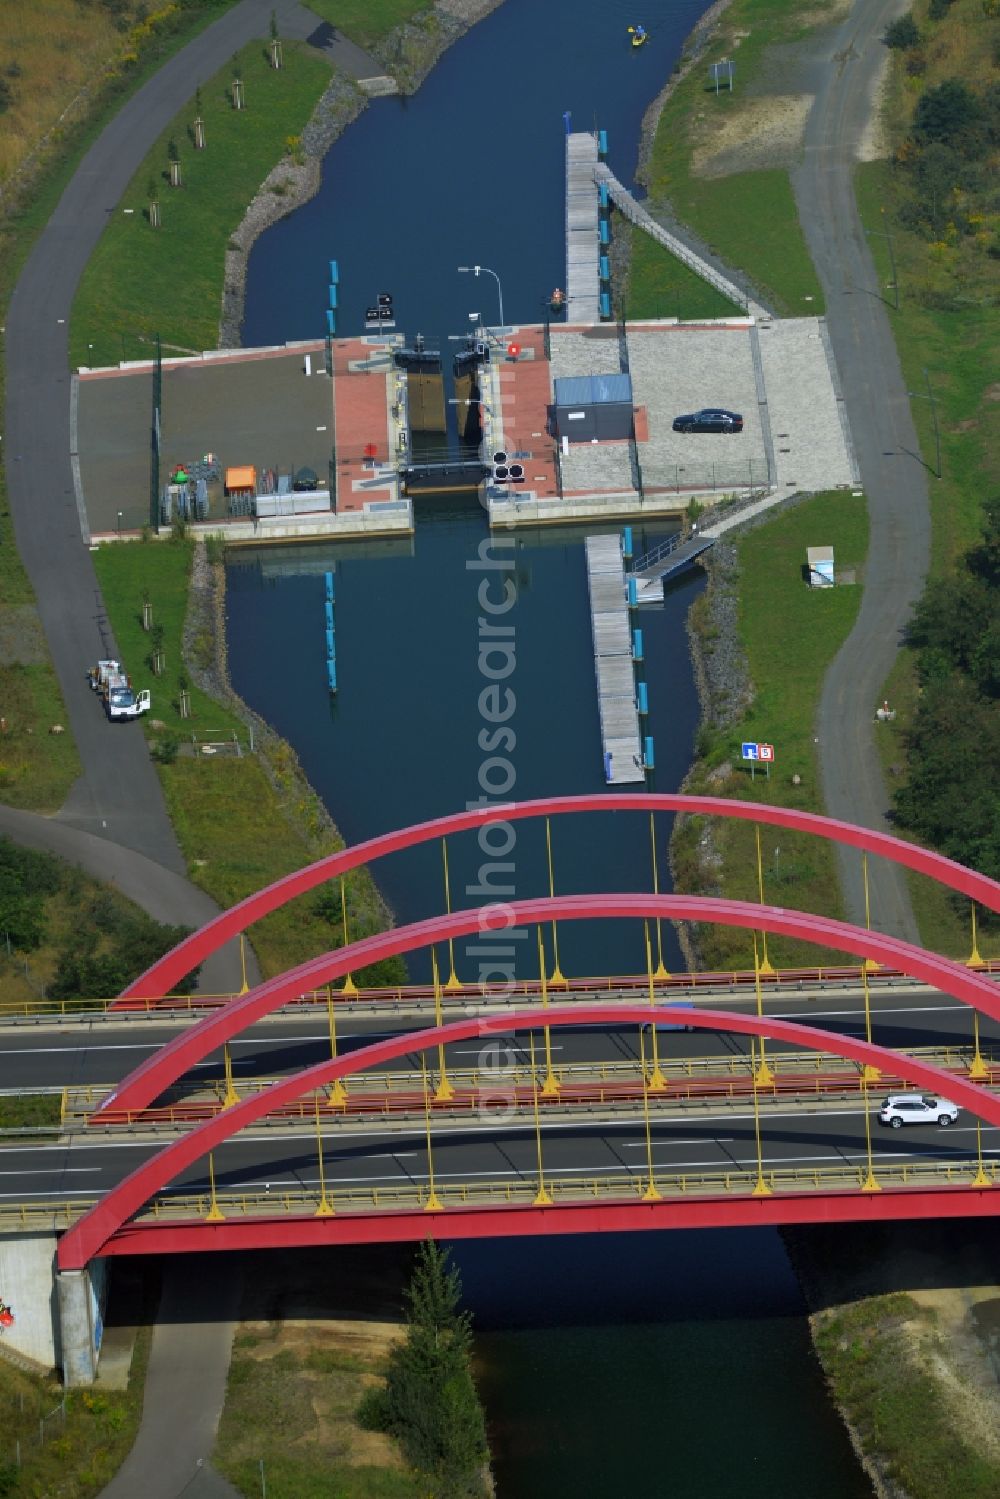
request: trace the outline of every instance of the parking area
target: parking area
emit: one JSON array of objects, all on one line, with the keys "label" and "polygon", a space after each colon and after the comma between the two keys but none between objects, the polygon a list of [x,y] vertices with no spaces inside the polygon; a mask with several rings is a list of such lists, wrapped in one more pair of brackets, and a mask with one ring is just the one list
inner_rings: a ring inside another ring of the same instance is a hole
[{"label": "parking area", "polygon": [[[686,324],[630,327],[626,338],[635,405],[647,409],[648,439],[638,445],[644,486],[648,490],[685,488],[734,489],[767,483],[768,469],[766,405],[754,356],[753,330],[743,322],[704,327]],[[720,407],[742,414],[745,428],[738,434],[673,432],[674,417],[708,407]]]},{"label": "parking area", "polygon": [[[755,321],[741,317],[730,322],[688,324],[666,321],[627,325],[624,345],[636,413],[636,448],[645,495],[754,488],[813,491],[855,484],[857,476],[842,402],[822,318]],[[572,442],[561,463],[566,494],[624,494],[635,480],[626,444]],[[568,375],[616,373],[623,367],[617,327],[605,323],[599,329],[567,328],[551,331],[551,372],[553,380]],[[672,423],[678,415],[719,407],[741,414],[745,422],[739,434],[674,432]]]}]

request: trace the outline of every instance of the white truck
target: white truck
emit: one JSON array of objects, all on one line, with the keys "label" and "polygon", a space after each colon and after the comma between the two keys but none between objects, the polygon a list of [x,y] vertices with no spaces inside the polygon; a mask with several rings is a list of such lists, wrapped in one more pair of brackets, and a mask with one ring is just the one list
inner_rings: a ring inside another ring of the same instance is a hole
[{"label": "white truck", "polygon": [[100,694],[109,720],[114,721],[133,719],[148,711],[151,706],[151,693],[147,690],[137,693],[132,688],[130,680],[118,661],[111,659],[99,660],[89,674],[91,685]]}]

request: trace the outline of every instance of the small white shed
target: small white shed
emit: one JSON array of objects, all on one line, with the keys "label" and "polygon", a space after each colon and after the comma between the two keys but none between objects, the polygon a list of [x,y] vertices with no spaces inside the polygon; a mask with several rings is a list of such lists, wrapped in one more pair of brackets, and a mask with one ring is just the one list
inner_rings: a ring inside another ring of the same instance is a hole
[{"label": "small white shed", "polygon": [[807,547],[807,564],[810,586],[817,587],[834,587],[834,550],[832,546]]}]

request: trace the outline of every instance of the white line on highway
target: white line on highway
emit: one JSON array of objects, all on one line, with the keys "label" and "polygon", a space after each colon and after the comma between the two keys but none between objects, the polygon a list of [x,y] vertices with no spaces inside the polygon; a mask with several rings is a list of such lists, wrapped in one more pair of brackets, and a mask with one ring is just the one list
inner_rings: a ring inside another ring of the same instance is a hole
[{"label": "white line on highway", "polygon": [[97,1166],[75,1167],[62,1166],[58,1167],[39,1167],[28,1170],[0,1170],[0,1176],[35,1176],[43,1174],[81,1174],[99,1172],[104,1168]]}]

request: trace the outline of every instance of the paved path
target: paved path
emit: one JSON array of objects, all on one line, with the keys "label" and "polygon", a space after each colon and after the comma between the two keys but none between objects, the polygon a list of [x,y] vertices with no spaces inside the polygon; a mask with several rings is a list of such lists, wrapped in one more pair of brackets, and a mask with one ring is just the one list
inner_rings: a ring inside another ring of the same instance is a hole
[{"label": "paved path", "polygon": [[238,1262],[229,1255],[181,1256],[167,1263],[146,1378],[143,1416],[136,1442],[115,1478],[102,1492],[101,1499],[203,1499],[239,1499],[238,1491],[209,1466],[222,1408],[242,1285]]},{"label": "paved path", "polygon": [[[57,818],[50,818],[31,812],[0,806],[0,834],[19,844],[48,852],[82,868],[94,878],[115,886],[155,919],[197,928],[211,920],[219,908],[205,892],[174,871],[136,851],[125,848]],[[198,987],[205,994],[231,993],[240,988],[242,969],[239,941],[234,941],[203,963]],[[260,981],[261,974],[251,948],[246,949],[247,977],[252,986]]]},{"label": "paved path", "polygon": [[[27,568],[84,771],[58,815],[59,821],[141,855],[183,878],[185,866],[143,735],[130,725],[110,726],[96,705],[85,674],[95,659],[117,653],[90,557],[81,540],[72,473],[68,365],[68,325],[73,298],[83,270],[126,185],[191,88],[191,78],[208,78],[248,41],[267,35],[272,9],[284,34],[303,29],[304,8],[287,0],[243,0],[179,52],[130,99],[84,157],[23,269],[8,310],[6,329],[7,390],[5,448],[8,488],[19,552]],[[188,922],[190,902],[180,879],[162,891],[161,920]],[[126,858],[114,865],[114,878],[128,894],[131,864]],[[228,976],[221,988],[239,987],[239,969],[225,959]]]},{"label": "paved path", "polygon": [[[829,669],[822,692],[817,727],[824,806],[829,815],[883,828],[890,802],[878,758],[873,717],[913,605],[922,591],[929,558],[930,526],[927,484],[887,311],[853,196],[852,175],[884,51],[880,38],[889,20],[907,8],[906,0],[856,0],[852,13],[828,43],[825,77],[807,122],[804,159],[792,178],[801,221],[826,296],[828,329],[836,358],[862,482],[867,493],[871,531],[862,602],[856,625]],[[916,942],[917,931],[903,872],[882,860],[872,860],[870,867],[872,926]],[[849,920],[865,920],[861,860],[855,852],[840,850],[838,855]]]}]

